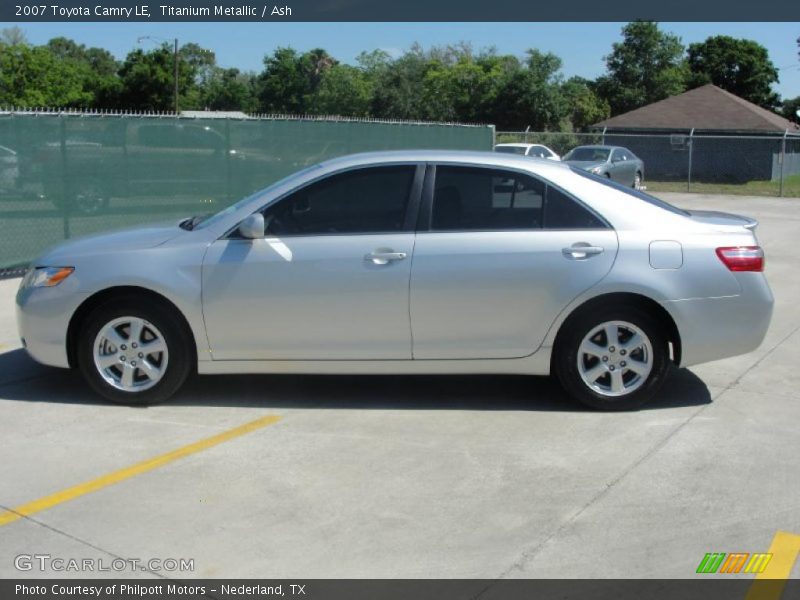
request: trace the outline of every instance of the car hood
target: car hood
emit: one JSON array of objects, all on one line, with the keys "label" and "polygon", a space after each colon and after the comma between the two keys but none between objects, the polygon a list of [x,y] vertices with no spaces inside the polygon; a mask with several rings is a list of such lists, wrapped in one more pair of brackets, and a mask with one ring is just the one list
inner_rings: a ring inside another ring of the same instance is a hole
[{"label": "car hood", "polygon": [[584,161],[568,160],[563,161],[564,162],[570,165],[572,165],[585,170],[589,170],[596,167],[602,167],[606,164],[602,162],[592,161]]},{"label": "car hood", "polygon": [[90,235],[61,243],[45,252],[33,264],[37,266],[69,266],[70,258],[83,255],[151,248],[160,245],[185,232],[179,226],[179,221],[172,220],[167,222]]}]

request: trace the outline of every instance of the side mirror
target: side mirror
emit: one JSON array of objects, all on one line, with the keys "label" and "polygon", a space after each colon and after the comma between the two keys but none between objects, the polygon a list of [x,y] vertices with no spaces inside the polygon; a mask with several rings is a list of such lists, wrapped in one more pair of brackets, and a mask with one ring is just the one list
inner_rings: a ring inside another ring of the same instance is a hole
[{"label": "side mirror", "polygon": [[238,227],[238,231],[241,236],[246,239],[260,239],[265,237],[265,223],[263,215],[259,213],[252,214],[242,221]]}]

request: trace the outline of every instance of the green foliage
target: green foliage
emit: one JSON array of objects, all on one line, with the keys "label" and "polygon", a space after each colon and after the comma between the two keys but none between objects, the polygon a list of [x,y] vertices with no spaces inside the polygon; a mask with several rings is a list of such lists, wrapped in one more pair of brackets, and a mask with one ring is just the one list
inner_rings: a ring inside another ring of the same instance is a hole
[{"label": "green foliage", "polygon": [[[175,55],[172,45],[165,43],[159,47],[148,51],[137,49],[129,53],[119,69],[120,89],[117,106],[127,109],[161,111],[173,111],[175,104]],[[191,42],[178,49],[178,72],[179,110],[201,108],[203,93],[200,88],[202,83],[210,77],[209,73],[215,68],[214,54]]]},{"label": "green foliage", "polygon": [[259,78],[259,97],[261,111],[302,114],[311,112],[313,97],[326,71],[336,64],[335,60],[322,49],[315,49],[302,54],[291,48],[278,48],[272,55],[264,58],[264,69]]},{"label": "green foliage", "polygon": [[800,110],[800,95],[792,99],[783,100],[781,113],[786,118],[796,123],[800,123],[800,116],[798,116],[798,110]]},{"label": "green foliage", "polygon": [[234,68],[226,69],[214,66],[210,71],[200,87],[199,108],[211,110],[254,112],[258,110],[258,101],[256,96],[257,86],[257,79],[254,73],[243,73]]},{"label": "green foliage", "polygon": [[46,46],[61,64],[69,64],[79,72],[82,88],[89,96],[87,106],[93,108],[106,108],[115,105],[120,91],[120,82],[117,76],[119,65],[112,55],[106,50],[94,47],[88,48],[64,37],[50,39]]},{"label": "green foliage", "polygon": [[635,21],[624,26],[622,30],[623,41],[613,44],[611,54],[606,57],[607,74],[598,79],[597,88],[599,95],[608,102],[612,115],[620,114],[685,91],[687,79],[687,68],[683,57],[684,51],[680,38],[672,34],[662,32],[654,21]]},{"label": "green foliage", "polygon": [[369,116],[371,102],[374,91],[374,84],[363,69],[343,64],[335,64],[324,71],[312,100],[311,107],[314,114],[327,114],[354,117],[364,117]]},{"label": "green foliage", "polygon": [[0,42],[0,105],[30,107],[81,107],[89,105],[92,99],[91,93],[84,88],[84,75],[74,62],[60,60],[45,46],[33,47],[22,44],[8,45]]},{"label": "green foliage", "polygon": [[596,94],[592,82],[579,77],[573,77],[562,84],[562,91],[569,109],[566,121],[576,130],[582,130],[610,116],[610,107],[607,101]]},{"label": "green foliage", "polygon": [[[594,82],[576,76],[565,81],[561,73],[562,62],[558,56],[531,48],[522,57],[498,54],[493,48],[475,52],[467,43],[426,48],[416,44],[396,58],[380,50],[360,54],[355,65],[341,64],[322,48],[304,52],[282,47],[265,56],[261,73],[246,73],[217,65],[214,52],[189,41],[178,49],[179,108],[301,114],[336,114],[353,117],[494,123],[499,130],[535,130],[573,134],[607,118],[682,92],[688,87],[710,82],[763,106],[774,107],[780,103],[771,88],[778,75],[764,48],[750,41],[718,36],[690,46],[687,59],[680,38],[660,30],[655,22],[636,21],[622,27],[622,41],[615,43],[606,59],[607,72]],[[58,106],[166,111],[174,110],[174,51],[171,44],[131,51],[120,64],[107,50],[86,47],[61,36],[40,47],[29,46],[21,29],[13,28],[0,31],[0,104]],[[794,119],[797,99],[784,102],[784,114]]]},{"label": "green foliage", "polygon": [[772,84],[778,82],[778,71],[770,60],[766,48],[751,40],[734,38],[727,36],[713,36],[700,43],[689,45],[687,62],[690,70],[690,86],[694,88],[709,82],[738,96],[766,108],[771,109],[779,105],[779,98],[771,89]]}]

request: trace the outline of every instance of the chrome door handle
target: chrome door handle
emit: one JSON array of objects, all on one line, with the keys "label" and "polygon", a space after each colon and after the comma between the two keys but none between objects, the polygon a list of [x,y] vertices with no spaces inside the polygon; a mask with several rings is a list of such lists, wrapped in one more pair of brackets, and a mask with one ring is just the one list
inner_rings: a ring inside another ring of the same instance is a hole
[{"label": "chrome door handle", "polygon": [[596,255],[598,255],[604,252],[604,248],[597,246],[593,246],[583,243],[577,243],[569,247],[563,248],[562,252],[565,257],[572,260],[584,260]]},{"label": "chrome door handle", "polygon": [[376,251],[365,255],[364,260],[366,261],[370,261],[377,265],[387,265],[389,262],[402,260],[406,258],[407,254],[403,252],[380,252]]}]

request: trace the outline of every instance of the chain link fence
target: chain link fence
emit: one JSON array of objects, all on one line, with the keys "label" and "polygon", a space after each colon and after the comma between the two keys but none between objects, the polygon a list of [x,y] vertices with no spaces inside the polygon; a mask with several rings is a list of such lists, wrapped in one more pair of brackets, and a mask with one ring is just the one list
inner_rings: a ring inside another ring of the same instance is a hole
[{"label": "chain link fence", "polygon": [[94,113],[0,110],[0,271],[26,264],[45,248],[62,240],[112,228],[214,212],[300,168],[334,157],[362,151],[422,148],[439,149],[491,150],[494,132],[491,126],[270,115],[253,118],[187,118],[170,115]]},{"label": "chain link fence", "polygon": [[800,135],[787,133],[783,135],[710,135],[689,132],[678,134],[643,134],[608,132],[574,133],[552,132],[511,132],[501,131],[496,134],[496,143],[520,143],[543,144],[562,156],[576,146],[603,144],[626,147],[645,162],[645,186],[650,192],[670,191],[768,196],[800,197]]}]

